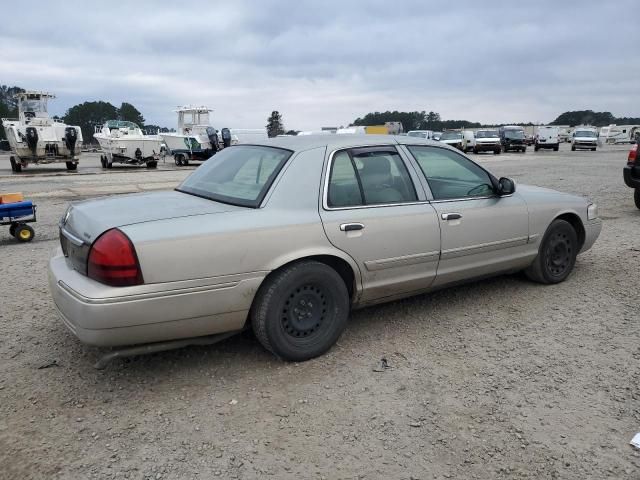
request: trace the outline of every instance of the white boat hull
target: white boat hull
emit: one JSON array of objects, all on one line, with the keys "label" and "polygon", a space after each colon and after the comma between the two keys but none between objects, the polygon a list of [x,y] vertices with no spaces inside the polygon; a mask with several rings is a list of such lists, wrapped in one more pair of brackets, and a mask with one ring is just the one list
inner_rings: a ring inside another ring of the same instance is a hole
[{"label": "white boat hull", "polygon": [[145,161],[149,159],[158,159],[162,140],[158,135],[152,135],[138,136],[126,138],[114,138],[97,132],[94,137],[98,142],[101,148],[108,159],[109,163],[118,162],[124,162],[128,163]]},{"label": "white boat hull", "polygon": [[[75,127],[77,136],[74,144],[73,153],[69,148],[65,139],[65,130],[68,126],[62,123],[56,122],[41,125],[33,124],[27,125],[11,121],[5,121],[4,126],[6,135],[11,149],[21,164],[26,165],[30,163],[39,164],[70,162],[78,163],[82,145],[82,135],[80,127]],[[34,128],[37,133],[37,140],[35,152],[26,140],[27,128]]]}]

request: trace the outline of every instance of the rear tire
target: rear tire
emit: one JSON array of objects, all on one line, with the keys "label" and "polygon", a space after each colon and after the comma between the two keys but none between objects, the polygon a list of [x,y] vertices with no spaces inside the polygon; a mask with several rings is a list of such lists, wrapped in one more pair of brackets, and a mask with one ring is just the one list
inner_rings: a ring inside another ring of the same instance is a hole
[{"label": "rear tire", "polygon": [[571,150],[572,151],[576,151],[576,149],[575,145],[572,145]]},{"label": "rear tire", "polygon": [[336,342],[346,325],[349,313],[350,303],[348,290],[343,280],[335,270],[325,264],[314,261],[301,261],[274,273],[259,290],[251,310],[252,326],[256,337],[265,348],[283,360],[292,361],[304,361],[318,356],[326,352]]},{"label": "rear tire", "polygon": [[635,205],[639,210],[640,208],[640,188],[636,188],[634,191],[634,199]]},{"label": "rear tire", "polygon": [[16,173],[20,173],[22,170],[22,164],[21,166],[20,162],[16,161],[15,157],[11,156],[10,159],[11,166],[13,171]]},{"label": "rear tire", "polygon": [[14,236],[18,241],[23,242],[29,242],[33,239],[34,235],[34,230],[29,226],[25,224],[16,226]]},{"label": "rear tire", "polygon": [[578,241],[576,232],[572,225],[565,220],[557,219],[552,222],[545,233],[540,246],[538,254],[531,265],[524,270],[526,276],[533,281],[545,284],[553,284],[562,282],[568,277],[574,267],[578,250]]},{"label": "rear tire", "polygon": [[66,167],[68,171],[75,171],[77,170],[77,166],[78,164],[74,162],[66,162]]},{"label": "rear tire", "polygon": [[183,165],[182,161],[183,155],[181,154],[177,154],[175,155],[174,156],[174,161],[176,166],[181,166]]},{"label": "rear tire", "polygon": [[107,168],[107,161],[106,156],[102,155],[100,157],[100,161],[102,168]]},{"label": "rear tire", "polygon": [[493,151],[494,155],[499,155],[501,153],[501,149],[499,148],[497,149],[496,149]]},{"label": "rear tire", "polygon": [[539,147],[536,145],[534,148],[535,153],[536,152],[539,151]]},{"label": "rear tire", "polygon": [[13,222],[10,226],[9,231],[10,235],[15,237],[16,227],[17,229],[18,224],[14,223]]},{"label": "rear tire", "polygon": [[153,169],[157,168],[157,161],[150,161],[146,163],[146,167],[149,169]]}]

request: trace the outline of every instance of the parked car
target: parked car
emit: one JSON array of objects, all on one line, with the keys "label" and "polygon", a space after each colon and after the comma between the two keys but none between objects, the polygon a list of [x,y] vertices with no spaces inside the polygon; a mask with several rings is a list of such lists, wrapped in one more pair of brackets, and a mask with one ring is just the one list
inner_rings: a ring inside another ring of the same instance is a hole
[{"label": "parked car", "polygon": [[631,149],[628,155],[627,164],[623,169],[623,176],[625,184],[634,190],[634,198],[635,206],[640,210],[640,162],[638,158],[638,144],[636,143]]},{"label": "parked car", "polygon": [[499,131],[502,147],[504,152],[507,152],[511,150],[526,152],[525,136],[523,128],[518,126],[502,126]]},{"label": "parked car", "polygon": [[538,131],[535,138],[535,142],[534,151],[538,151],[540,149],[552,149],[555,151],[559,151],[559,127],[553,126],[539,126]]},{"label": "parked car", "polygon": [[497,130],[478,130],[475,134],[475,138],[476,144],[473,150],[474,153],[484,152],[491,151],[495,154],[500,154],[501,150],[501,145],[499,133]]},{"label": "parked car", "polygon": [[525,136],[525,143],[527,146],[531,146],[535,143],[535,139],[533,135],[528,134],[526,135]]},{"label": "parked car", "polygon": [[572,135],[571,140],[571,150],[575,151],[578,149],[588,149],[592,151],[597,151],[598,135],[598,131],[594,128],[576,128]]},{"label": "parked car", "polygon": [[415,295],[448,285],[496,274],[523,270],[530,279],[549,285],[564,281],[573,269],[577,254],[590,249],[602,229],[595,205],[584,198],[537,187],[518,185],[508,177],[499,179],[458,151],[441,143],[406,136],[328,135],[274,138],[257,145],[239,145],[226,148],[199,167],[173,191],[124,195],[72,203],[60,221],[60,248],[49,261],[49,286],[64,325],[85,344],[115,346],[164,342],[143,347],[145,352],[168,348],[166,341],[180,339],[180,347],[203,336],[252,328],[263,347],[285,360],[302,361],[322,354],[334,344],[345,327],[351,309]]},{"label": "parked car", "polygon": [[441,142],[454,147],[466,153],[473,150],[476,144],[475,137],[472,130],[463,130],[461,131],[447,131],[443,133],[439,140]]}]

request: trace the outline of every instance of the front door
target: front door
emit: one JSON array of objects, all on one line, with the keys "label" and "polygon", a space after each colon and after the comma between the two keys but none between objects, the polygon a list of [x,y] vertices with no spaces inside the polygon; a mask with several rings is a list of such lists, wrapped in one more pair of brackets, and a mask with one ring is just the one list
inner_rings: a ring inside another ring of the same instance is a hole
[{"label": "front door", "polygon": [[407,146],[425,175],[434,198],[432,205],[436,211],[441,230],[441,258],[434,286],[441,285],[514,268],[525,267],[531,260],[531,248],[528,248],[529,232],[528,210],[525,201],[517,194],[500,197],[495,195],[490,176],[486,171],[464,156],[445,148],[425,146]]},{"label": "front door", "polygon": [[430,287],[435,277],[440,253],[440,226],[435,210],[426,200],[425,194],[417,180],[417,172],[407,166],[394,146],[384,146],[342,150],[333,153],[330,158],[321,211],[321,216],[326,235],[333,245],[351,256],[359,265],[363,278],[363,292],[360,302],[365,303],[424,290]]}]

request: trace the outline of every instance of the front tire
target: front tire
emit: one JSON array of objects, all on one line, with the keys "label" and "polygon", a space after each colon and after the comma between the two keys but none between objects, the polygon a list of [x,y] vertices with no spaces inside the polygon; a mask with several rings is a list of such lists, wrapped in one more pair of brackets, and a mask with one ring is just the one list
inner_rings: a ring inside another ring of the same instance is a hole
[{"label": "front tire", "polygon": [[251,311],[253,331],[262,345],[278,357],[288,361],[304,361],[318,356],[326,352],[336,342],[346,325],[350,306],[349,293],[343,280],[335,270],[325,264],[314,261],[301,261],[274,273],[259,290]]},{"label": "front tire", "polygon": [[576,151],[576,149],[575,145],[572,145],[571,150],[572,151]]},{"label": "front tire", "polygon": [[66,162],[66,167],[68,171],[76,171],[77,169],[78,164],[74,162]]},{"label": "front tire", "polygon": [[538,254],[531,265],[525,271],[526,276],[531,280],[545,284],[553,284],[562,282],[568,277],[574,267],[578,250],[578,241],[576,231],[570,223],[564,220],[558,219],[552,222],[545,233],[540,246]]},{"label": "front tire", "polygon": [[640,188],[636,188],[634,191],[634,199],[635,205],[639,210],[640,208]]}]

